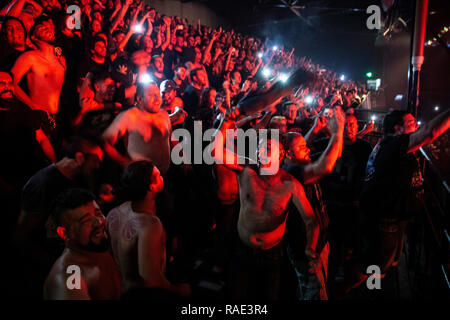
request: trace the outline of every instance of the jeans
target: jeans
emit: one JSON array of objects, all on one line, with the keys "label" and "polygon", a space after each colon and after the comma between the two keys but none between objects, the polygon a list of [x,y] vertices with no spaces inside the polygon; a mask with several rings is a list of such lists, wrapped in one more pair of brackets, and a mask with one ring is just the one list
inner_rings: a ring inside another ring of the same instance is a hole
[{"label": "jeans", "polygon": [[392,265],[394,263],[398,264],[401,256],[404,244],[404,237],[408,221],[402,221],[394,220],[382,219],[379,224],[379,241],[379,256],[381,273],[384,274]]},{"label": "jeans", "polygon": [[329,243],[327,243],[320,254],[320,259],[321,267],[319,272],[313,274],[308,271],[309,267],[304,255],[297,255],[288,245],[287,250],[289,259],[295,270],[298,280],[298,300],[328,300],[326,285],[327,277],[329,247]]},{"label": "jeans", "polygon": [[360,246],[361,256],[361,272],[365,274],[367,266],[374,265],[379,266],[382,274],[386,273],[392,265],[399,262],[403,249],[405,232],[408,225],[409,220],[389,219],[379,218],[381,219],[365,219],[361,225],[362,228],[360,233],[361,237]]}]

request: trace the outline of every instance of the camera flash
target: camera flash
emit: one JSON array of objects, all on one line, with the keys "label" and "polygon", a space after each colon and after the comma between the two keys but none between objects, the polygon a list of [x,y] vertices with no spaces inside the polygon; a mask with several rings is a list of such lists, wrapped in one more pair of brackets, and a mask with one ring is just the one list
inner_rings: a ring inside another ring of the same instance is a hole
[{"label": "camera flash", "polygon": [[138,33],[142,33],[143,32],[143,28],[142,25],[138,24],[134,25],[133,28],[134,32]]},{"label": "camera flash", "polygon": [[147,84],[153,81],[152,77],[148,74],[147,73],[145,74],[140,78],[139,83],[143,84]]}]

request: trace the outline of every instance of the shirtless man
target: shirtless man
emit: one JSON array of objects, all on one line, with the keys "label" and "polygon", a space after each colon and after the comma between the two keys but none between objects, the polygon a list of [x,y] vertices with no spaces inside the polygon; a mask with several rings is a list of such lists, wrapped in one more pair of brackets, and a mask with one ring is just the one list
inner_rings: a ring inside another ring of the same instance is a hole
[{"label": "shirtless man", "polygon": [[239,156],[224,147],[226,129],[232,128],[235,122],[231,120],[237,116],[239,110],[235,109],[227,115],[226,120],[222,121],[216,133],[213,144],[214,156],[218,162],[237,172],[239,188],[240,208],[238,223],[238,233],[241,240],[240,257],[238,257],[238,265],[233,275],[233,280],[231,284],[231,291],[235,298],[248,297],[247,289],[251,289],[264,298],[269,299],[277,299],[279,279],[281,251],[280,243],[284,234],[288,208],[291,203],[297,208],[306,226],[307,241],[305,250],[305,254],[309,259],[311,268],[315,270],[317,263],[317,256],[315,252],[319,228],[312,209],[299,182],[289,174],[277,166],[284,154],[283,146],[273,136],[265,141],[261,139],[258,145],[257,158],[257,164],[251,164],[249,159],[244,159],[248,165],[240,165],[237,161]]},{"label": "shirtless man", "polygon": [[[90,192],[80,189],[70,189],[57,197],[53,213],[58,225],[57,230],[58,235],[65,241],[66,247],[62,254],[54,264],[44,284],[44,299],[55,300],[105,300],[118,299],[120,295],[120,272],[113,258],[108,250],[109,244],[106,228],[106,220]],[[76,279],[78,267],[80,279]]]},{"label": "shirtless man", "polygon": [[17,85],[25,74],[26,75],[29,89],[29,94],[25,93],[21,88],[17,86],[16,93],[18,98],[33,109],[41,109],[52,115],[57,114],[59,107],[59,101],[61,90],[63,84],[66,67],[65,60],[60,51],[50,43],[55,40],[55,28],[51,19],[47,17],[43,17],[37,19],[30,31],[30,39],[36,45],[37,50],[28,51],[24,53],[18,58],[11,71],[14,77],[14,81]]},{"label": "shirtless man", "polygon": [[122,184],[124,196],[130,200],[112,210],[108,216],[108,227],[111,237],[114,257],[118,264],[122,275],[122,287],[123,297],[131,298],[135,296],[139,298],[150,297],[164,299],[163,295],[171,293],[184,296],[188,296],[190,292],[189,286],[185,284],[175,285],[171,284],[165,276],[166,256],[166,234],[163,226],[157,215],[157,209],[155,199],[156,194],[163,189],[163,180],[158,169],[149,161],[138,161],[129,165],[125,170],[122,177]]},{"label": "shirtless man", "polygon": [[[167,112],[161,108],[161,96],[157,85],[152,82],[139,88],[137,95],[139,100],[138,106],[127,110],[119,114],[103,134],[105,142],[105,150],[112,159],[126,167],[131,161],[142,160],[149,160],[153,161],[163,175],[167,173],[170,163],[170,151],[171,121]],[[119,138],[126,136],[127,155],[121,155],[114,147]]]}]

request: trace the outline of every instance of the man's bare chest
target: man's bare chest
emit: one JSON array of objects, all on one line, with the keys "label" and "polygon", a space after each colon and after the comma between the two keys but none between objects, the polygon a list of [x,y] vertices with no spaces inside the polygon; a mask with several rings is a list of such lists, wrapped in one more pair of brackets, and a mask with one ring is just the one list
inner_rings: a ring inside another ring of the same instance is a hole
[{"label": "man's bare chest", "polygon": [[170,122],[166,119],[160,115],[146,114],[142,114],[138,120],[136,124],[136,128],[141,134],[141,135],[147,139],[154,138],[169,138],[170,128]]},{"label": "man's bare chest", "polygon": [[285,211],[288,203],[291,197],[291,193],[288,184],[278,178],[261,178],[255,173],[245,173],[241,178],[240,176],[241,188],[241,194],[244,198],[243,199],[248,205],[252,207],[252,211],[270,212],[271,214],[278,215],[282,215]]},{"label": "man's bare chest", "polygon": [[[36,56],[33,62],[30,75],[37,79],[40,83],[48,85],[53,85],[57,82],[61,82],[64,80],[65,68],[56,57],[52,59],[45,59],[42,57]],[[46,82],[40,82],[44,80]]]}]

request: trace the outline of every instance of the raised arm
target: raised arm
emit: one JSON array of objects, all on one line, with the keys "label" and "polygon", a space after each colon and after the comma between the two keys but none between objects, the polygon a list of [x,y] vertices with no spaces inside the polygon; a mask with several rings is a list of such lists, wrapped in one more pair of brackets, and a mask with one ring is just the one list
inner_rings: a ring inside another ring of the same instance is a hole
[{"label": "raised arm", "polygon": [[[228,110],[226,114],[222,119],[213,137],[213,149],[212,154],[218,164],[222,164],[231,169],[239,172],[243,170],[242,166],[238,164],[238,156],[232,151],[226,148],[225,144],[226,142],[226,134],[227,130],[235,130],[235,119],[238,117],[239,113],[237,109],[233,108]],[[249,159],[245,159],[246,161]]]},{"label": "raised arm", "polygon": [[129,8],[132,3],[133,0],[126,0],[125,4],[122,6],[121,10],[115,20],[109,31],[111,35],[113,33],[121,21],[124,19],[125,15]]},{"label": "raised arm", "polygon": [[370,121],[369,123],[364,125],[363,129],[361,131],[357,132],[356,136],[358,139],[362,139],[364,136],[368,134],[374,130],[374,121]]},{"label": "raised arm", "polygon": [[415,151],[419,149],[423,146],[431,143],[440,136],[448,130],[450,126],[450,110],[447,110],[434,118],[418,130],[410,135],[408,150],[407,152],[410,153]]},{"label": "raised arm", "polygon": [[115,3],[115,8],[109,19],[110,22],[112,22],[115,17],[120,10],[122,6],[120,0],[116,0]]},{"label": "raised arm", "polygon": [[217,40],[218,34],[218,33],[214,31],[212,35],[211,39],[203,55],[202,59],[202,63],[204,64],[206,60],[206,56],[211,53],[212,46],[215,40]]},{"label": "raised arm", "polygon": [[258,58],[258,63],[253,69],[250,75],[248,76],[250,77],[254,77],[257,72],[262,64],[262,60],[263,62],[262,58]]},{"label": "raised arm", "polygon": [[311,145],[311,144],[314,140],[315,136],[317,135],[319,131],[327,125],[327,121],[326,117],[321,114],[319,114],[315,119],[313,126],[311,128],[304,137],[307,145]]},{"label": "raised arm", "polygon": [[241,114],[249,115],[255,113],[263,111],[270,108],[271,104],[281,98],[290,94],[295,87],[315,81],[315,75],[302,69],[297,69],[288,79],[285,83],[281,81],[276,82],[266,91],[255,95],[247,96],[240,100],[238,104],[239,112]]},{"label": "raised arm", "polygon": [[164,22],[166,26],[166,35],[164,43],[161,46],[161,50],[164,51],[165,51],[168,46],[169,46],[171,37],[170,24],[171,26],[171,18],[167,16],[163,18]]},{"label": "raised arm", "polygon": [[129,29],[126,35],[119,44],[118,49],[120,50],[118,51],[123,51],[126,45],[134,32],[134,25],[135,25],[137,21],[137,17],[140,11],[140,9],[137,9],[133,16],[132,20],[130,24]]},{"label": "raised arm", "polygon": [[12,1],[1,10],[1,14],[6,16],[19,17],[26,2],[26,0],[15,0],[17,1]]},{"label": "raised arm", "polygon": [[343,145],[343,134],[345,123],[345,115],[340,108],[336,108],[333,117],[330,121],[329,125],[332,135],[330,139],[327,147],[318,160],[304,167],[304,183],[308,184],[313,182],[332,172],[335,164],[341,153]]},{"label": "raised arm", "polygon": [[15,4],[18,0],[12,0],[3,7],[0,10],[0,15],[2,16],[6,16],[9,11],[11,6]]},{"label": "raised arm", "polygon": [[225,66],[224,70],[225,72],[228,71],[232,71],[227,69],[229,69],[229,67],[230,63],[232,54],[234,50],[234,49],[231,45],[228,52],[228,55]]},{"label": "raised arm", "polygon": [[151,36],[151,35],[153,31],[153,25],[151,20],[151,16],[149,15],[146,19],[148,24],[148,28],[146,32],[146,35]]}]

